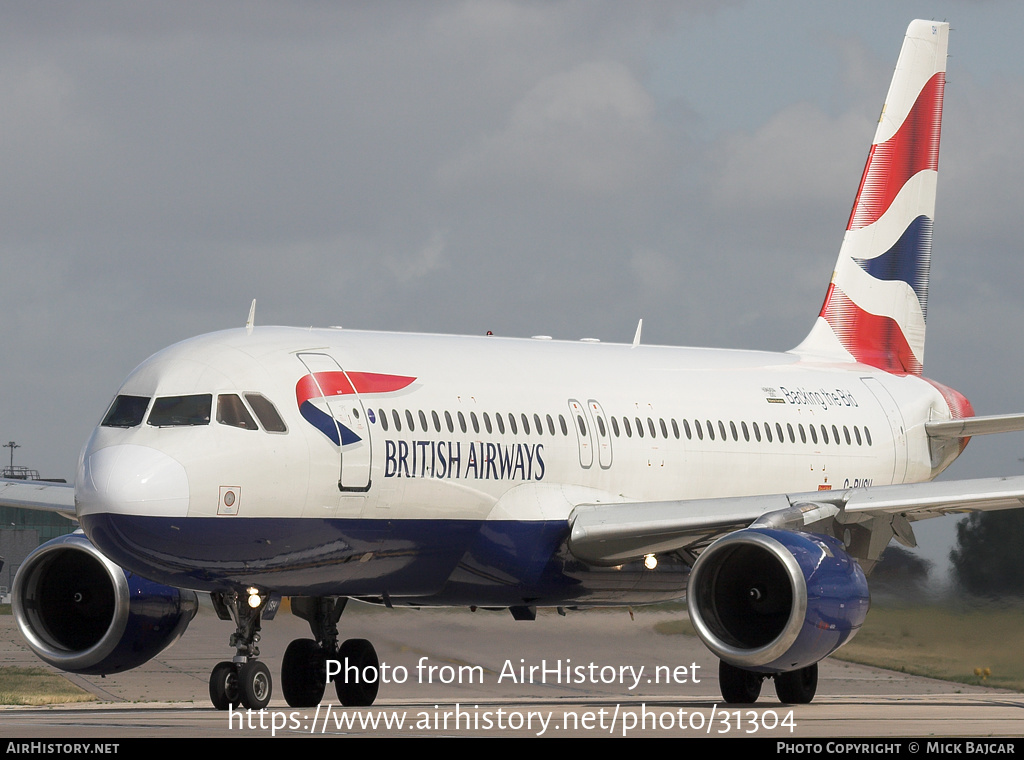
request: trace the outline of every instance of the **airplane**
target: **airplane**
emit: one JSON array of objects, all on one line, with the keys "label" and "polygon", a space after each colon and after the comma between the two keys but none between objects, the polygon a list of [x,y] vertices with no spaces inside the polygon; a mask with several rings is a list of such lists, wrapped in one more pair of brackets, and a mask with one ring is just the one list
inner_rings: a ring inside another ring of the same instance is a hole
[{"label": "airplane", "polygon": [[327,661],[345,659],[370,677],[334,680],[342,704],[371,706],[377,697],[379,660],[371,642],[339,635],[340,619],[350,599],[392,607],[449,606],[507,609],[514,620],[531,620],[540,607],[581,608],[687,600],[690,618],[703,643],[718,657],[721,692],[727,703],[752,704],[770,679],[782,703],[809,703],[816,695],[818,663],[857,634],[870,602],[867,575],[892,539],[914,547],[914,521],[947,513],[1021,507],[1024,477],[934,482],[975,435],[1024,430],[1024,414],[977,417],[966,396],[922,375],[948,24],[918,20],[909,26],[823,303],[804,342],[782,353],[645,345],[639,327],[632,343],[392,333],[256,326],[252,309],[245,326],[185,340],[146,359],[125,380],[82,451],[74,486],[13,481],[0,482],[0,504],[58,511],[78,521],[82,530],[42,545],[20,566],[13,588],[13,611],[27,643],[41,659],[67,672],[108,674],[139,666],[180,637],[207,592],[221,618],[234,622],[233,657],[212,669],[209,687],[214,707],[265,708],[273,693],[273,677],[258,655],[261,626],[285,596],[312,634],[287,646],[280,678],[284,699],[294,707],[316,706],[325,696]]}]

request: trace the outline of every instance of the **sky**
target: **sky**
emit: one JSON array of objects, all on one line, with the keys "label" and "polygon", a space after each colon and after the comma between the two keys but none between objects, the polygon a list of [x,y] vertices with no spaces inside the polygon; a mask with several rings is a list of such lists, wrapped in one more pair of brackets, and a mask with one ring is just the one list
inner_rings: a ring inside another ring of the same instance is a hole
[{"label": "sky", "polygon": [[[0,26],[0,303],[3,307],[0,440],[19,443],[14,462],[72,480],[79,450],[130,369],[163,346],[205,332],[243,325],[254,297],[257,323],[413,331],[630,340],[641,317],[645,343],[787,350],[802,341],[820,307],[906,25],[915,17],[951,21],[925,374],[967,394],[979,415],[1024,411],[1024,357],[1020,199],[1024,190],[1024,64],[1018,52],[1024,5],[1010,2],[619,2],[608,0],[377,2],[166,2],[7,3]],[[948,474],[968,478],[1022,472],[1024,436],[977,438]],[[952,529],[946,518],[917,534],[938,548]]]}]

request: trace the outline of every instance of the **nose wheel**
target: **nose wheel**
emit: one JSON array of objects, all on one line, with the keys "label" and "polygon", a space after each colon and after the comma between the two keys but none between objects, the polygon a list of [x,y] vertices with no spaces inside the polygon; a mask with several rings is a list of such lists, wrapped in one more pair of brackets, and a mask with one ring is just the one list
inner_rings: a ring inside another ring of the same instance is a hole
[{"label": "nose wheel", "polygon": [[230,707],[238,708],[241,703],[239,689],[238,670],[235,664],[231,662],[220,662],[212,671],[209,684],[210,698],[216,710],[226,710]]},{"label": "nose wheel", "polygon": [[253,660],[240,664],[225,661],[220,663],[213,669],[210,679],[210,697],[215,709],[222,710],[241,708],[259,710],[268,706],[272,693],[272,678],[268,667],[260,661]]},{"label": "nose wheel", "polygon": [[263,709],[269,704],[273,689],[272,677],[269,668],[257,658],[260,653],[258,648],[261,614],[270,597],[261,593],[251,588],[245,596],[235,593],[214,593],[210,595],[221,619],[233,619],[236,625],[235,633],[231,635],[230,643],[237,650],[233,661],[218,662],[211,673],[209,685],[210,698],[215,709],[243,708],[257,710]]}]

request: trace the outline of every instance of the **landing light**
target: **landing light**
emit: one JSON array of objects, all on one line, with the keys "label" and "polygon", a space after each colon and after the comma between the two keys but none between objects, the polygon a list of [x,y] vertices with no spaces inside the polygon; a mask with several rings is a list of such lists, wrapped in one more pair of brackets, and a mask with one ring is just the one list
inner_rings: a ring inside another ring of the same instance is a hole
[{"label": "landing light", "polygon": [[644,563],[645,567],[649,570],[654,570],[657,566],[658,562],[656,556],[653,554],[647,554],[644,558]]},{"label": "landing light", "polygon": [[262,602],[258,589],[254,587],[249,587],[246,591],[248,595],[248,605],[253,609],[258,609]]}]

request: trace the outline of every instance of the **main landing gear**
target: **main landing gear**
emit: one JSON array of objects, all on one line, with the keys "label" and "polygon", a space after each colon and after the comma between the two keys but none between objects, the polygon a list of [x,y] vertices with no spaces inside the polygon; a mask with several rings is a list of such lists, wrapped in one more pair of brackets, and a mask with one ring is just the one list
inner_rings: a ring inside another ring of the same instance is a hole
[{"label": "main landing gear", "polygon": [[777,696],[783,704],[806,704],[811,702],[816,692],[818,673],[817,663],[795,671],[776,674],[772,676],[738,668],[720,660],[719,674],[720,687],[723,698],[729,704],[752,704],[759,697],[763,681],[773,677]]},{"label": "main landing gear", "polygon": [[337,662],[331,676],[339,699],[344,706],[370,706],[375,701],[379,686],[379,660],[372,644],[364,639],[349,639],[340,644],[337,625],[348,599],[324,597],[292,598],[292,612],[308,622],[315,640],[297,639],[290,643],[284,655],[281,676],[282,693],[291,707],[313,707],[322,700],[326,687],[328,659]]},{"label": "main landing gear", "polygon": [[230,593],[212,593],[211,597],[219,616],[223,619],[232,619],[236,625],[236,630],[229,641],[236,649],[236,654],[232,661],[219,662],[212,671],[209,686],[211,701],[217,710],[232,708],[263,709],[269,704],[272,692],[272,678],[268,667],[256,659],[259,655],[260,625],[261,615],[270,597],[251,588],[248,594]]}]

